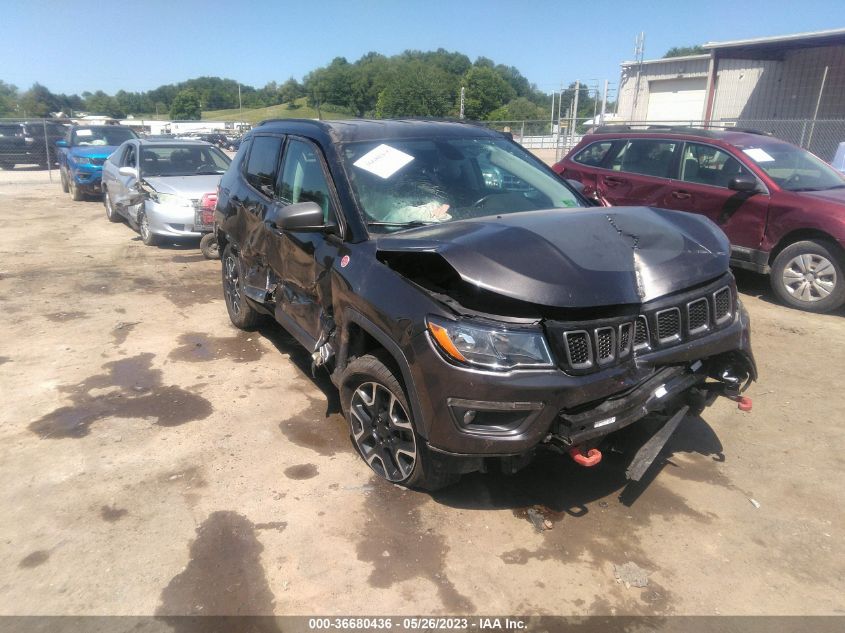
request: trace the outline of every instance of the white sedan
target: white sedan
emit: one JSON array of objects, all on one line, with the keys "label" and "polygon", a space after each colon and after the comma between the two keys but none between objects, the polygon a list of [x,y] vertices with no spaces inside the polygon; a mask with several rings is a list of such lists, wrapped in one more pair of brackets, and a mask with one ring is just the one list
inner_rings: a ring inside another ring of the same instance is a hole
[{"label": "white sedan", "polygon": [[139,232],[144,243],[150,246],[163,239],[198,237],[212,229],[208,224],[209,212],[213,212],[219,181],[231,162],[225,154],[210,144],[202,141],[133,139],[123,143],[105,162],[102,177],[103,199],[108,219],[116,223],[124,218]]}]

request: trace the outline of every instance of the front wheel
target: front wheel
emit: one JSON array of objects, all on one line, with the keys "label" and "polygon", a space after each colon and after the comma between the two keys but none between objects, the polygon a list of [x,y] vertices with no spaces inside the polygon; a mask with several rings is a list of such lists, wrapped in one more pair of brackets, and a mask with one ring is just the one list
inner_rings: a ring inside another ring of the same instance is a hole
[{"label": "front wheel", "polygon": [[837,247],[832,243],[813,240],[805,240],[789,245],[775,258],[770,275],[770,281],[775,294],[786,304],[802,310],[821,313],[836,309],[845,303],[845,274],[843,274],[843,259]]},{"label": "front wheel", "polygon": [[201,251],[205,258],[210,259],[219,259],[220,256],[218,244],[215,233],[207,233],[201,238],[200,245]]},{"label": "front wheel", "polygon": [[73,201],[79,201],[83,200],[84,196],[82,192],[78,186],[72,174],[69,177],[69,185],[71,197]]},{"label": "front wheel", "polygon": [[148,217],[144,211],[138,212],[138,220],[137,218],[139,233],[144,244],[148,246],[154,246],[157,242],[157,236],[151,231]]},{"label": "front wheel", "polygon": [[121,217],[115,210],[112,203],[110,195],[107,190],[103,193],[106,216],[108,220],[115,223],[121,221]]},{"label": "front wheel", "polygon": [[390,360],[383,353],[365,355],[352,361],[344,373],[341,389],[341,403],[348,422],[353,443],[363,459],[378,476],[391,482],[409,487],[431,490],[439,489],[457,481],[458,475],[433,470],[424,440],[418,436],[404,389],[392,369]]}]

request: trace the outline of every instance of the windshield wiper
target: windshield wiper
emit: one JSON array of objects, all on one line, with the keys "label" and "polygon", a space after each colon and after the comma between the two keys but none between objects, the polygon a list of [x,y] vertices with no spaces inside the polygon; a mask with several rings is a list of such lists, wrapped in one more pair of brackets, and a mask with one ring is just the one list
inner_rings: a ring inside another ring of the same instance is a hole
[{"label": "windshield wiper", "polygon": [[439,222],[415,220],[414,221],[404,222],[395,222],[373,221],[367,222],[367,226],[380,226],[403,227],[409,227],[426,226],[435,224],[439,224]]}]

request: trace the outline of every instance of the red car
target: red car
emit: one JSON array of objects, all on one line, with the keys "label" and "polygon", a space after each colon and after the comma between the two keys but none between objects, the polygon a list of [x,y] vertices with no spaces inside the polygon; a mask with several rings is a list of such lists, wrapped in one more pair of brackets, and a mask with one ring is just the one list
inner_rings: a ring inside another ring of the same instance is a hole
[{"label": "red car", "polygon": [[723,229],[731,242],[731,265],[769,275],[773,290],[784,303],[803,310],[821,312],[833,310],[845,302],[845,177],[815,155],[788,143],[757,132],[730,130],[721,131],[675,127],[640,131],[603,129],[586,137],[552,168],[564,178],[582,183],[585,195],[609,205],[645,205],[706,215]]}]

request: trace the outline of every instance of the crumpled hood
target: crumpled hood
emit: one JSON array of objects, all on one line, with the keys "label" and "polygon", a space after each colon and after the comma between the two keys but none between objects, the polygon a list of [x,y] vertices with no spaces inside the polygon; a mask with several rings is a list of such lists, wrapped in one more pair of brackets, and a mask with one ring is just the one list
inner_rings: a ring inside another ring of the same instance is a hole
[{"label": "crumpled hood", "polygon": [[173,176],[163,177],[143,177],[144,181],[154,188],[157,192],[162,193],[171,194],[193,199],[198,199],[207,193],[216,193],[221,175],[212,175]]},{"label": "crumpled hood", "polygon": [[378,252],[435,252],[451,265],[464,281],[506,297],[544,306],[578,308],[624,304],[638,304],[714,279],[728,270],[730,249],[726,236],[714,223],[702,216],[647,207],[613,207],[609,208],[572,210],[558,209],[508,214],[423,227],[380,238],[377,243]]}]

